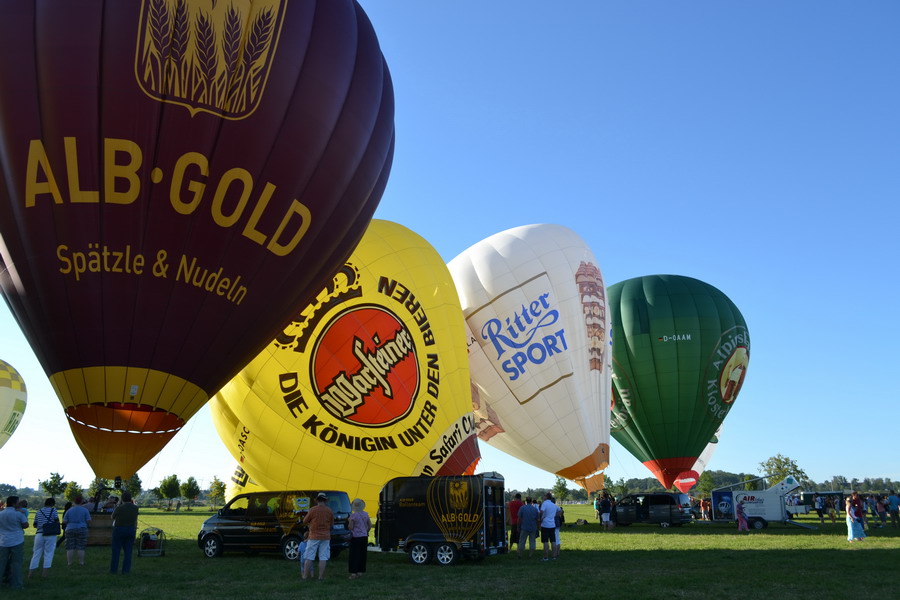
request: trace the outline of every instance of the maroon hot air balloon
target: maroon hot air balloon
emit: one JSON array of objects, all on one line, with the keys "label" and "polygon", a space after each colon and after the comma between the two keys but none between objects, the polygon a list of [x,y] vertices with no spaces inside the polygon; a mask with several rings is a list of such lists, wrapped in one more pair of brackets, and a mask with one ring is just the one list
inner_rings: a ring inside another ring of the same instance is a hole
[{"label": "maroon hot air balloon", "polygon": [[392,83],[374,32],[360,6],[353,0],[197,0],[62,1],[4,0],[0,5],[0,281],[5,298],[51,380],[78,441],[98,477],[129,476],[154,455],[205,402],[275,335],[292,313],[346,259],[364,231],[384,190],[392,159],[394,138]]}]

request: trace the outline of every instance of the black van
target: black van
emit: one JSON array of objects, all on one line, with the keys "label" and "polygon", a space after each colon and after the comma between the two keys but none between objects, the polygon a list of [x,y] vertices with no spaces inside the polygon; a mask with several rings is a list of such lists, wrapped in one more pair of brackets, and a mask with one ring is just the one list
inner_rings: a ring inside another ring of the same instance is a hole
[{"label": "black van", "polygon": [[[226,550],[261,551],[280,551],[287,560],[299,559],[299,546],[306,529],[302,521],[321,490],[293,490],[248,493],[237,495],[213,516],[204,522],[198,536],[198,545],[207,557],[218,557]],[[344,548],[348,548],[351,536],[347,523],[351,509],[348,494],[342,491],[326,491],[328,505],[334,513],[331,544],[331,557],[336,557]]]},{"label": "black van", "polygon": [[484,473],[470,476],[402,477],[389,480],[381,490],[375,537],[382,551],[399,550],[407,552],[412,564],[425,565],[433,562],[446,566],[454,565],[461,555],[471,558],[478,558],[507,552],[503,475],[495,473]]},{"label": "black van", "polygon": [[616,504],[616,524],[626,526],[635,523],[651,523],[666,527],[670,525],[679,526],[693,521],[690,499],[687,494],[680,493],[658,492],[654,493],[632,494],[624,497]]}]

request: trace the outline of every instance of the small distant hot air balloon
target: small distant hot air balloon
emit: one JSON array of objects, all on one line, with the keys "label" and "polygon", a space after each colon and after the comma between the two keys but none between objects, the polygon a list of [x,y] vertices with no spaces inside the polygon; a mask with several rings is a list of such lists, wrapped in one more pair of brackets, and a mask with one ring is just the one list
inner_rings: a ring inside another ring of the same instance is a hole
[{"label": "small distant hot air balloon", "polygon": [[164,0],[38,3],[31,0],[6,0],[0,8],[0,288],[58,394],[75,437],[98,477],[128,477],[159,451],[212,395],[275,334],[286,319],[342,264],[364,232],[386,185],[393,152],[393,95],[390,77],[370,22],[354,0]]},{"label": "small distant hot air balloon", "polygon": [[609,463],[610,357],[606,292],[596,258],[582,239],[570,229],[558,225],[542,224],[515,228],[494,235],[467,249],[448,264],[458,289],[469,331],[469,356],[472,379],[472,396],[481,440],[532,465],[571,480],[593,492],[603,487],[602,471]]},{"label": "small distant hot air balloon", "polygon": [[453,281],[440,255],[422,237],[395,223],[374,219],[358,247],[311,304],[297,307],[294,318],[268,346],[216,394],[209,407],[219,435],[249,477],[265,489],[338,489],[377,507],[379,491],[388,480],[399,476],[472,474],[480,457],[469,393],[470,385],[463,318]]},{"label": "small distant hot air balloon", "polygon": [[27,390],[23,379],[14,367],[5,361],[0,360],[0,449],[4,446],[19,425],[26,409],[27,401]]},{"label": "small distant hot air balloon", "polygon": [[613,326],[613,383],[615,388],[611,431],[614,438],[648,467],[667,489],[682,472],[690,471],[731,408],[743,384],[750,357],[750,338],[744,318],[731,300],[713,286],[692,278],[674,275],[654,275],[627,280],[609,287],[610,308]]}]

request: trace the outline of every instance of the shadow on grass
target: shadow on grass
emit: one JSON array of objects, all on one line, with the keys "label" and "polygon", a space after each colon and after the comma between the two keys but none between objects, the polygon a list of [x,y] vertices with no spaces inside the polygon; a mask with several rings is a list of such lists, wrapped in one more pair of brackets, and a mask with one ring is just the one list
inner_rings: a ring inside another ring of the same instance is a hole
[{"label": "shadow on grass", "polygon": [[[177,539],[168,542],[165,557],[135,557],[131,575],[108,575],[109,547],[89,547],[85,568],[66,568],[64,551],[57,552],[50,579],[27,579],[24,597],[68,599],[85,596],[94,600],[149,597],[217,599],[341,598],[346,600],[376,598],[474,598],[498,596],[517,598],[596,598],[603,597],[654,598],[762,597],[801,592],[817,599],[841,599],[858,595],[863,581],[866,595],[897,598],[896,568],[900,537],[895,531],[858,544],[848,544],[840,530],[817,533],[804,530],[769,528],[765,533],[743,536],[720,526],[665,529],[637,525],[603,534],[589,527],[567,529],[563,534],[563,551],[558,561],[541,562],[536,558],[518,558],[515,553],[462,562],[453,567],[413,566],[402,553],[368,552],[368,574],[360,580],[348,580],[346,552],[328,564],[326,582],[300,580],[299,563],[285,561],[277,554],[227,553],[219,559],[205,558],[194,540]],[[31,551],[30,540],[26,544],[26,564]],[[806,542],[810,547],[783,547]],[[8,590],[0,592],[5,600]]]}]

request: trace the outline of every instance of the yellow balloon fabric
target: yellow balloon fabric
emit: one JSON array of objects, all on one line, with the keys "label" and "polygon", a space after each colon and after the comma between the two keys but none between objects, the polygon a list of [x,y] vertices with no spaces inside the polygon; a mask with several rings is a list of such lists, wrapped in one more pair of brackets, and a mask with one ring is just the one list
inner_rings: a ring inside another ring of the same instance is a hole
[{"label": "yellow balloon fabric", "polygon": [[27,404],[27,390],[23,379],[14,367],[0,359],[0,449],[4,446],[16,429],[22,418]]},{"label": "yellow balloon fabric", "polygon": [[299,307],[294,321],[214,397],[210,407],[219,435],[250,478],[265,489],[306,489],[341,490],[376,507],[381,486],[393,477],[415,475],[456,475],[473,472],[480,457],[472,411],[465,331],[460,302],[448,270],[438,253],[422,237],[395,223],[373,220],[355,251],[311,305]]}]

